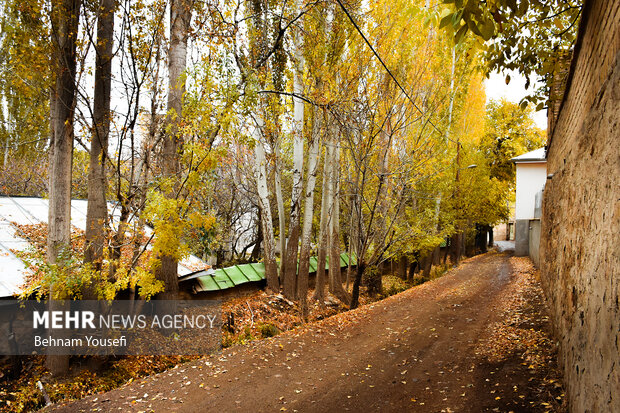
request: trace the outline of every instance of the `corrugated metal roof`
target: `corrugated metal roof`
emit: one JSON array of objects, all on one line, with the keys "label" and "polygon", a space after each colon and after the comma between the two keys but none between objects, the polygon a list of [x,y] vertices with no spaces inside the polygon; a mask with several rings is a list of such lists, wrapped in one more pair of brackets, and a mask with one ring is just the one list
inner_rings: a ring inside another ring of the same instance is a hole
[{"label": "corrugated metal roof", "polygon": [[6,220],[0,218],[0,268],[3,268],[0,272],[0,297],[8,297],[18,293],[21,285],[27,272],[27,267],[11,250],[25,250],[29,245],[27,241],[17,235],[13,226]]},{"label": "corrugated metal roof", "polygon": [[0,297],[8,297],[18,294],[27,274],[27,268],[25,264],[13,251],[25,251],[32,246],[27,240],[11,223],[14,222],[22,225],[37,224],[47,220],[47,205],[38,198],[20,198],[0,197],[0,269]]},{"label": "corrugated metal roof", "polygon": [[[30,247],[30,243],[18,231],[11,223],[16,223],[20,225],[28,225],[44,223],[48,222],[48,200],[40,198],[20,197],[5,197],[0,197],[0,297],[8,297],[20,292],[19,286],[23,284],[26,273],[26,265],[10,250],[25,251]],[[71,225],[85,231],[86,223],[87,200],[71,200]],[[196,256],[189,256],[178,264],[178,276],[190,276],[209,266]],[[114,204],[108,203],[108,213],[113,217],[113,224],[119,221],[120,212]],[[152,233],[152,229],[146,226],[145,232],[148,237]]]},{"label": "corrugated metal roof", "polygon": [[[194,288],[194,292],[205,292],[222,290],[235,287],[248,282],[257,282],[265,279],[265,268],[263,263],[254,263],[250,264],[236,265],[219,269],[210,274],[205,271],[197,274],[193,278],[197,279]],[[347,253],[340,254],[340,262],[342,268],[348,266],[349,258]],[[310,263],[310,272],[316,272],[317,266],[317,257],[311,257],[309,261]],[[354,254],[351,258],[351,265],[356,265],[357,261]],[[329,270],[329,263],[326,261],[326,270]]]}]

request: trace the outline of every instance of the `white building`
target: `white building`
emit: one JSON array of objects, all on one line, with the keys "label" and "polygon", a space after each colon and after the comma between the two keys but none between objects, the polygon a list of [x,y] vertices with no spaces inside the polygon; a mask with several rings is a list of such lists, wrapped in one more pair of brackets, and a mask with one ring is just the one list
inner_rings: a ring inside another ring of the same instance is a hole
[{"label": "white building", "polygon": [[[516,165],[516,194],[515,217],[515,255],[530,255],[530,230],[539,231],[539,221],[533,225],[538,224],[538,228],[532,228],[530,221],[540,219],[540,209],[542,201],[542,192],[544,188],[547,176],[546,156],[545,148],[540,148],[511,159]],[[537,245],[533,245],[535,249],[537,255]]]}]

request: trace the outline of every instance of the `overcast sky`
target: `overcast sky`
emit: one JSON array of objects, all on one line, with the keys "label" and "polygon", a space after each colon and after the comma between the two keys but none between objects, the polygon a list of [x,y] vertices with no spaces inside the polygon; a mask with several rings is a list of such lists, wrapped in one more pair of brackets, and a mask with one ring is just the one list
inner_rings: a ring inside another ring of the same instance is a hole
[{"label": "overcast sky", "polygon": [[[505,80],[505,73],[499,74],[495,73],[491,74],[489,79],[485,79],[486,98],[487,102],[492,99],[496,100],[503,97],[512,102],[518,103],[527,93],[525,86],[525,79],[515,71],[508,71],[511,78],[510,84],[506,85]],[[534,119],[538,127],[544,130],[547,128],[547,124],[546,109],[544,109],[535,113]]]}]

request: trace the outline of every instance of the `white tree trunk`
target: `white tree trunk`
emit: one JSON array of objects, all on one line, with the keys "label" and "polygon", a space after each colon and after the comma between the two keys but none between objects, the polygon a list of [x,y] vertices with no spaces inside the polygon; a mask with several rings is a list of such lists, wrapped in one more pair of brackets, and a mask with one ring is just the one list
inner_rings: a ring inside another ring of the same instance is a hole
[{"label": "white tree trunk", "polygon": [[8,136],[5,142],[4,155],[3,162],[3,166],[6,166],[8,161],[9,149],[9,141]]},{"label": "white tree trunk", "polygon": [[331,195],[331,161],[332,146],[328,144],[325,150],[325,158],[323,172],[323,182],[321,200],[321,209],[319,233],[318,248],[317,270],[315,290],[314,298],[322,304],[324,297],[324,289],[326,277],[325,267],[329,241],[329,222],[332,196]]},{"label": "white tree trunk", "polygon": [[261,211],[261,224],[264,238],[263,242],[264,248],[264,262],[266,274],[267,287],[275,292],[279,292],[279,285],[277,267],[275,253],[275,242],[273,232],[273,224],[270,204],[269,199],[269,192],[267,182],[267,172],[265,151],[262,141],[262,130],[264,126],[264,122],[260,114],[256,120],[257,125],[254,132],[255,144],[256,167],[255,171],[256,175],[259,207]]},{"label": "white tree trunk", "polygon": [[274,170],[275,192],[277,205],[279,224],[279,228],[280,238],[279,236],[280,255],[281,259],[280,264],[280,273],[282,277],[284,276],[283,272],[285,268],[286,240],[285,231],[286,225],[285,218],[284,205],[282,193],[280,156],[280,152],[279,143],[276,143],[275,154],[275,172]]},{"label": "white tree trunk", "polygon": [[340,191],[340,149],[338,136],[338,132],[332,125],[330,133],[333,136],[331,142],[333,147],[331,153],[331,176],[330,194],[331,200],[327,202],[330,204],[330,214],[329,225],[330,229],[329,250],[329,291],[345,303],[349,303],[350,298],[348,294],[344,289],[342,283],[340,260],[340,205],[339,201]]},{"label": "white tree trunk", "polygon": [[[293,150],[293,182],[291,198],[291,207],[289,229],[289,237],[286,254],[282,256],[287,262],[285,275],[283,273],[284,285],[284,294],[290,299],[294,298],[296,289],[297,273],[297,261],[299,245],[299,232],[301,209],[301,200],[303,185],[303,159],[304,115],[304,103],[301,99],[294,97],[294,107],[293,130],[294,139]],[[293,92],[300,96],[303,92],[303,86],[302,82],[304,67],[304,59],[303,55],[301,34],[297,31],[294,36],[296,67],[294,78]],[[296,2],[297,13],[301,13],[301,1]]]},{"label": "white tree trunk", "polygon": [[451,76],[450,87],[449,117],[448,118],[448,126],[446,132],[446,136],[449,136],[451,131],[452,118],[453,114],[453,110],[455,95],[454,87],[455,83],[455,75],[456,55],[455,51],[457,50],[454,46],[452,49]]},{"label": "white tree trunk", "polygon": [[318,171],[319,147],[320,149],[318,133],[313,134],[313,138],[309,149],[308,162],[307,181],[305,194],[303,224],[301,239],[301,247],[299,265],[299,272],[297,288],[297,296],[299,297],[303,320],[306,320],[308,311],[307,302],[307,297],[309,269],[309,261],[311,249],[311,238],[314,208],[314,193]]}]

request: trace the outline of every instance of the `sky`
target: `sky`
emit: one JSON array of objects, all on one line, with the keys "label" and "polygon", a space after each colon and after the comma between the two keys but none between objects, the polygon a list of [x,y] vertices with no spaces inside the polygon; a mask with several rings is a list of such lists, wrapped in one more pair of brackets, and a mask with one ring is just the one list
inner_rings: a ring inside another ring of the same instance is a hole
[{"label": "sky", "polygon": [[[487,103],[491,100],[497,100],[503,97],[512,102],[519,103],[522,98],[527,94],[525,87],[525,78],[515,71],[506,71],[500,74],[496,73],[492,73],[489,79],[485,79],[485,86]],[[546,108],[534,114],[534,120],[539,128],[546,130],[547,126]],[[511,80],[507,86],[505,80],[506,74],[510,74]]]}]

